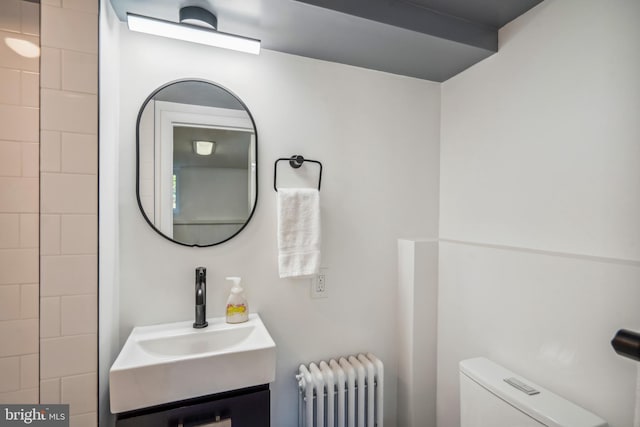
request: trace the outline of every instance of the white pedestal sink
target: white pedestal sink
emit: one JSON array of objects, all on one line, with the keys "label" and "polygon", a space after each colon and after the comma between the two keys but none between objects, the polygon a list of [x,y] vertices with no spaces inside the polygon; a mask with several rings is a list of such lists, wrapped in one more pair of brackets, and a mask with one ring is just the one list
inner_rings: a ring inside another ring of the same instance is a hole
[{"label": "white pedestal sink", "polygon": [[118,413],[251,386],[270,383],[275,379],[275,343],[257,314],[251,314],[248,322],[237,324],[227,324],[224,318],[208,318],[209,326],[203,329],[194,329],[190,321],[134,328],[110,370],[110,400],[111,412]]}]

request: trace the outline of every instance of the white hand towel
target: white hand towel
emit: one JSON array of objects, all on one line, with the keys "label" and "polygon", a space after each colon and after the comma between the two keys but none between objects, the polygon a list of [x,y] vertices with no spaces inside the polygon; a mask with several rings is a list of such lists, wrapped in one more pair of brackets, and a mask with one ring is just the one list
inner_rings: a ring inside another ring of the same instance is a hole
[{"label": "white hand towel", "polygon": [[321,238],[319,193],[318,189],[298,188],[280,188],[277,193],[278,240],[279,260],[279,274],[281,278],[310,276],[319,272],[320,264],[320,248]]}]

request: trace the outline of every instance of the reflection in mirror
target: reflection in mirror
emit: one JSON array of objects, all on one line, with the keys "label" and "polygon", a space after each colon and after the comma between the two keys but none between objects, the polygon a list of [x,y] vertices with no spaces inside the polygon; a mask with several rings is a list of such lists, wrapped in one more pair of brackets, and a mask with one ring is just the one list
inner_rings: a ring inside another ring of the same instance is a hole
[{"label": "reflection in mirror", "polygon": [[257,199],[257,135],[252,117],[242,102],[227,90],[208,82],[190,80],[172,83],[161,88],[152,94],[143,105],[138,117],[138,175],[137,190],[139,205],[146,219],[153,228],[165,237],[177,243],[190,246],[210,246],[224,242],[239,233],[251,218]]}]

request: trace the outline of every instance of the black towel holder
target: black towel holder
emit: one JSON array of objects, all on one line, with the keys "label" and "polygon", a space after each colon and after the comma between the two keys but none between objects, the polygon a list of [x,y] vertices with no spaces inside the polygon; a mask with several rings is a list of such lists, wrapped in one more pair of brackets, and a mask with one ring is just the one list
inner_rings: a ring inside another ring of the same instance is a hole
[{"label": "black towel holder", "polygon": [[288,161],[290,166],[295,169],[297,169],[301,167],[303,163],[308,162],[318,164],[320,168],[319,171],[318,185],[317,189],[320,191],[322,175],[322,171],[323,167],[321,162],[316,160],[309,159],[305,159],[302,155],[294,155],[289,158],[280,158],[275,161],[274,166],[274,189],[277,193],[278,190],[277,185],[277,170],[278,162],[283,161]]},{"label": "black towel holder", "polygon": [[620,329],[611,341],[612,346],[618,355],[640,362],[640,333],[624,329]]}]

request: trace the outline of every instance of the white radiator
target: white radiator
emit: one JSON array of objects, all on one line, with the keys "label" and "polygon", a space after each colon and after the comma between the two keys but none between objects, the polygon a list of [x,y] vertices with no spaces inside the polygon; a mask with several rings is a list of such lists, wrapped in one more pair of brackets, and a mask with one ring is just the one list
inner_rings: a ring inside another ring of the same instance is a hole
[{"label": "white radiator", "polygon": [[384,370],[382,361],[370,353],[355,356],[341,357],[337,362],[334,358],[328,362],[322,361],[318,364],[300,365],[297,377],[299,388],[299,427],[383,427],[383,385]]}]

